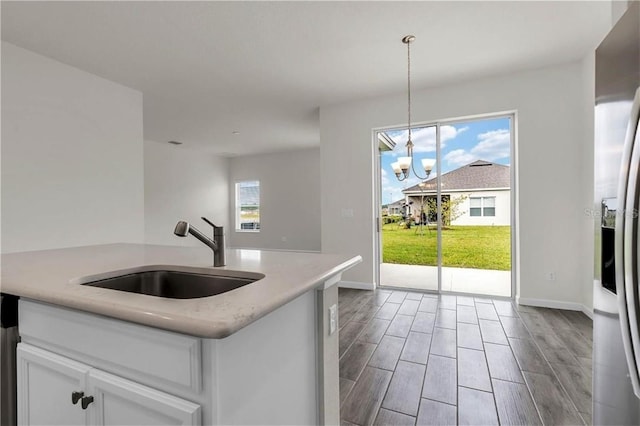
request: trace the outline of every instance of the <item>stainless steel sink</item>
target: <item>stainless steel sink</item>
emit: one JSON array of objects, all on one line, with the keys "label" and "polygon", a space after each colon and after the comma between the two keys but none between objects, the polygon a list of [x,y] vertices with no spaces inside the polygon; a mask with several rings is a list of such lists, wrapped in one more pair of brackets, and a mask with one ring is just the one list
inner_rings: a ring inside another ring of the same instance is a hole
[{"label": "stainless steel sink", "polygon": [[190,270],[180,269],[184,270],[170,270],[159,267],[146,267],[139,270],[100,279],[95,276],[77,280],[79,284],[83,285],[154,296],[166,298],[183,299],[199,298],[212,296],[227,292],[252,283],[265,277],[261,274],[236,271],[218,271],[196,268]]}]

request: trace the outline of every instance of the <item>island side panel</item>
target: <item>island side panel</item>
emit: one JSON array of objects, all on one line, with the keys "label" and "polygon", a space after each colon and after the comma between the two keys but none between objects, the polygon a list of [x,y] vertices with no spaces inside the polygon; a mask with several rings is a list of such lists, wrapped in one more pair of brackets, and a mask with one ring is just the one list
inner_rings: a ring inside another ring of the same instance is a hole
[{"label": "island side panel", "polygon": [[277,425],[290,424],[309,425],[318,423],[316,357],[316,290],[311,290],[257,321],[226,338],[216,341],[217,361],[217,391],[218,395],[217,424],[248,424]]},{"label": "island side panel", "polygon": [[[318,366],[318,394],[319,416],[318,423],[324,425],[340,425],[339,366],[338,314],[338,291],[337,280],[332,280],[329,285],[317,290],[316,295]],[[335,307],[334,321],[335,325],[332,333],[331,328],[330,308]]]}]

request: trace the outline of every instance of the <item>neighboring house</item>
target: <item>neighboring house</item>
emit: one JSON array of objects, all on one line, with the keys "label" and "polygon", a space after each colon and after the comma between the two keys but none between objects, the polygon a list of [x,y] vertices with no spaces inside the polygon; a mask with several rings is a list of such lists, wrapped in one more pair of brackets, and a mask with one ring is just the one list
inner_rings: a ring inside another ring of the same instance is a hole
[{"label": "neighboring house", "polygon": [[[459,217],[451,221],[451,225],[510,225],[511,216],[510,211],[510,167],[482,160],[478,160],[467,165],[443,174],[441,178],[441,194],[443,200],[462,200],[457,206]],[[433,178],[402,191],[405,196],[404,203],[411,203],[411,215],[419,220],[421,213],[420,205],[424,204],[424,212],[430,222],[436,223],[436,209],[429,209],[429,200],[436,201],[436,186],[437,178]]]},{"label": "neighboring house", "polygon": [[387,210],[388,215],[402,215],[403,213],[404,208],[405,204],[405,200],[404,198],[399,200],[389,204],[388,203]]}]

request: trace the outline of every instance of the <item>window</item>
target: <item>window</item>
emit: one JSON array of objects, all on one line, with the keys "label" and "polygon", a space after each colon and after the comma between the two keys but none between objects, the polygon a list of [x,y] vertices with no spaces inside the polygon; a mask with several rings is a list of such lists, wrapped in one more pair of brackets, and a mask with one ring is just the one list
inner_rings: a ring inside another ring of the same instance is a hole
[{"label": "window", "polygon": [[495,197],[470,197],[470,216],[475,217],[484,216],[488,216],[495,217]]},{"label": "window", "polygon": [[483,216],[495,216],[495,197],[483,197]]},{"label": "window", "polygon": [[235,189],[236,199],[236,231],[258,232],[260,228],[260,185],[259,181],[244,181],[236,183]]}]

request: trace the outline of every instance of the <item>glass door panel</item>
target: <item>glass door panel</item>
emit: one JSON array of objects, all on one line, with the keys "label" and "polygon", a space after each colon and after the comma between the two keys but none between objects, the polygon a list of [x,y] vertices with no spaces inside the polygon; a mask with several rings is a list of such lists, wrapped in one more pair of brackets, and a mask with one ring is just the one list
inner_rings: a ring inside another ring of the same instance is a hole
[{"label": "glass door panel", "polygon": [[[408,133],[406,129],[385,131],[379,138],[391,140],[393,143],[386,145],[386,150],[381,144],[380,153],[381,180],[379,197],[382,202],[381,233],[380,285],[387,287],[406,288],[433,291],[438,291],[437,215],[435,203],[437,189],[436,172],[426,173],[423,164],[434,164],[436,157],[436,125],[412,128],[412,138],[414,145],[414,156],[412,164],[415,174],[412,170],[406,179],[400,173],[401,182],[395,174],[391,165],[406,155],[406,145]],[[395,144],[392,150],[389,145]]]},{"label": "glass door panel", "polygon": [[[511,297],[511,155],[512,125],[510,116],[441,125],[440,164],[441,215],[442,279],[442,291],[447,291]],[[453,138],[446,137],[454,134]]]}]

